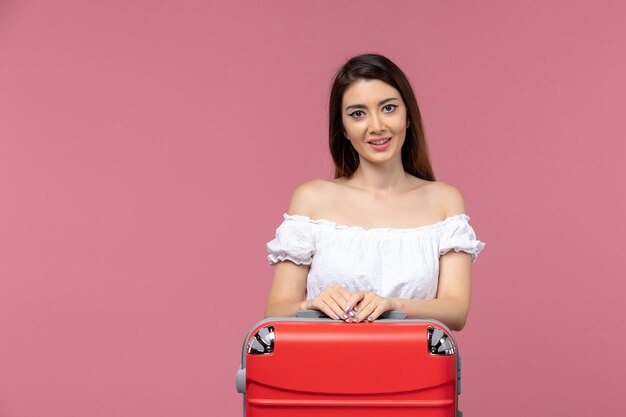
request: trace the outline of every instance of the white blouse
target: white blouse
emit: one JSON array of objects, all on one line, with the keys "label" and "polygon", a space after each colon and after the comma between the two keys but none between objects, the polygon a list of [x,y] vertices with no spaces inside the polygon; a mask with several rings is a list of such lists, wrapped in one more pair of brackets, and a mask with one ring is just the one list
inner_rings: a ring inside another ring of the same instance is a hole
[{"label": "white blouse", "polygon": [[477,240],[473,229],[469,224],[469,216],[462,214],[449,217],[437,223],[415,228],[377,228],[365,229],[361,227],[340,225],[327,220],[313,220],[306,216],[283,214],[284,220],[276,230],[276,238],[267,243],[268,259],[271,265],[286,260],[299,264],[310,265],[307,281],[307,299],[313,299],[327,286],[340,285],[351,291],[370,290],[384,297],[394,297],[418,299],[434,299],[437,292],[439,269],[439,257],[451,250],[470,253],[473,263],[486,244]]}]

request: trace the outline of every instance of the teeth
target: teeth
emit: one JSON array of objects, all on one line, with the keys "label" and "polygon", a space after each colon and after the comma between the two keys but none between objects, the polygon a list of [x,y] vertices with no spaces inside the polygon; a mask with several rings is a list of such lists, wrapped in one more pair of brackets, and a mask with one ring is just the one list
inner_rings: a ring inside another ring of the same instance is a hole
[{"label": "teeth", "polygon": [[387,139],[383,139],[385,140],[375,141],[369,142],[372,144],[379,145],[383,144],[387,142]]}]

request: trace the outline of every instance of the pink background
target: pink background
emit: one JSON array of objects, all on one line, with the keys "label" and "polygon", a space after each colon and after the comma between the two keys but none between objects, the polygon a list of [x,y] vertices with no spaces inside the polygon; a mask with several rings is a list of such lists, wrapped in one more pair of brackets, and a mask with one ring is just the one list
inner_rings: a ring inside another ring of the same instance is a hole
[{"label": "pink background", "polygon": [[153,1],[2,1],[0,5],[0,415],[4,417],[81,416],[241,416],[241,397],[233,387],[244,335],[262,316],[272,271],[265,258],[265,243],[272,238],[295,185],[310,178],[330,178],[331,166],[326,146],[327,102],[332,74],[350,55],[375,51],[391,57],[411,78],[421,107],[437,176],[461,188],[478,237],[488,244],[474,268],[473,307],[467,328],[458,335],[464,359],[462,408],[468,416],[623,415],[625,316],[623,306],[626,272],[623,251],[625,196],[626,8],[621,1],[393,1],[257,1],[253,2]]}]

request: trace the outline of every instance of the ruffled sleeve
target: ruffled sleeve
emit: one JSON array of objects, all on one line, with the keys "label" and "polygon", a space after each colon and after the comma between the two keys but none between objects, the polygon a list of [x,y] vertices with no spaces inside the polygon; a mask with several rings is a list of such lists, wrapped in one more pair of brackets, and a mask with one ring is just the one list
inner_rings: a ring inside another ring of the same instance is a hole
[{"label": "ruffled sleeve", "polygon": [[315,243],[313,225],[305,216],[283,214],[284,220],[277,229],[275,238],[267,243],[268,259],[270,265],[274,265],[279,262],[286,260],[291,261],[298,265],[301,264],[310,265],[312,261],[312,257],[315,251]]},{"label": "ruffled sleeve", "polygon": [[462,251],[470,254],[473,262],[475,262],[479,254],[486,244],[476,239],[474,230],[469,223],[469,215],[461,214],[449,218],[443,228],[440,241],[439,254],[443,255],[452,250],[456,252]]}]

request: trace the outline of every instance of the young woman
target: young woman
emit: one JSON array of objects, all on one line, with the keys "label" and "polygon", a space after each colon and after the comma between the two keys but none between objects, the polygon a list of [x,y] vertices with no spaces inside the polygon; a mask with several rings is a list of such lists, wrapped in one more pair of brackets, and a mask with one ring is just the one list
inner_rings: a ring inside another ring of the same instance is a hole
[{"label": "young woman", "polygon": [[335,178],[331,180],[312,180],[297,186],[288,209],[274,239],[267,244],[269,263],[275,266],[273,281],[266,308],[266,316],[294,316],[300,309],[318,309],[333,319],[349,322],[371,322],[388,310],[404,310],[410,318],[431,318],[441,321],[454,331],[464,328],[470,305],[471,265],[485,245],[477,239],[465,211],[462,195],[454,186],[435,180],[429,159],[419,109],[412,89],[405,75],[393,62],[381,55],[368,54],[352,57],[336,74],[330,97],[329,144],[335,167]]}]

